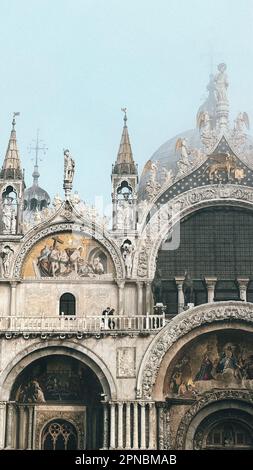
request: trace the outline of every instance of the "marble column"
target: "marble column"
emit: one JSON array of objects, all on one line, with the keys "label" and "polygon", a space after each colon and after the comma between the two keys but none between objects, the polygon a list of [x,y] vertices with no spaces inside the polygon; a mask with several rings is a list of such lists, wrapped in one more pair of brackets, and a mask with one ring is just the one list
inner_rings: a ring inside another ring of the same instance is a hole
[{"label": "marble column", "polygon": [[145,403],[141,402],[140,404],[141,408],[141,445],[140,447],[141,449],[145,449],[146,447],[146,414]]},{"label": "marble column", "polygon": [[148,314],[152,314],[151,307],[151,282],[146,282],[146,312],[144,313]]},{"label": "marble column", "polygon": [[205,278],[207,288],[208,298],[208,303],[210,303],[214,302],[215,287],[216,285],[217,279],[216,277],[212,277],[210,278]]},{"label": "marble column", "polygon": [[6,404],[5,402],[1,402],[0,405],[0,450],[4,448],[5,446],[5,438],[6,420]]},{"label": "marble column", "polygon": [[26,417],[25,406],[23,405],[19,405],[18,412],[19,410],[19,423],[18,442],[18,448],[23,450],[24,449],[26,448],[26,444],[25,440],[26,434]]},{"label": "marble column", "polygon": [[28,444],[27,448],[30,450],[32,449],[33,435],[33,405],[29,405],[28,408],[28,436],[27,440],[28,440],[27,444]]},{"label": "marble column", "polygon": [[134,449],[138,449],[139,448],[138,435],[138,402],[134,402],[133,422],[133,447]]},{"label": "marble column", "polygon": [[15,317],[16,315],[16,299],[17,285],[18,283],[14,281],[10,283],[10,289],[11,287],[10,296],[10,313],[9,311],[10,316]]},{"label": "marble column", "polygon": [[108,445],[109,429],[109,420],[108,405],[107,403],[103,403],[103,418],[104,422],[103,437],[103,449],[108,449]]},{"label": "marble column", "polygon": [[143,282],[137,281],[137,314],[141,316],[142,314],[143,316]]},{"label": "marble column", "polygon": [[122,449],[123,447],[123,402],[119,402],[118,405],[118,443],[117,448]]},{"label": "marble column", "polygon": [[249,282],[249,278],[237,278],[238,286],[239,284],[240,298],[241,300],[246,302],[247,300],[247,287]]},{"label": "marble column", "polygon": [[148,448],[151,449],[155,449],[156,447],[156,413],[155,404],[156,403],[153,402],[149,403],[149,435]]},{"label": "marble column", "polygon": [[115,403],[110,403],[110,449],[115,449]]},{"label": "marble column", "polygon": [[183,288],[183,284],[184,278],[182,277],[176,277],[175,279],[178,291],[178,312],[176,313],[181,313],[184,309],[184,299]]},{"label": "marble column", "polygon": [[128,449],[132,448],[131,447],[131,422],[130,424],[131,416],[131,406],[130,402],[127,402],[126,405],[126,442],[125,447]]},{"label": "marble column", "polygon": [[125,281],[119,280],[117,280],[118,288],[118,315],[123,315],[124,313],[124,303],[125,299],[124,292]]},{"label": "marble column", "polygon": [[6,441],[6,447],[10,449],[16,448],[14,446],[14,434],[15,414],[16,410],[15,409],[15,403],[13,402],[9,402],[7,405],[7,422]]}]

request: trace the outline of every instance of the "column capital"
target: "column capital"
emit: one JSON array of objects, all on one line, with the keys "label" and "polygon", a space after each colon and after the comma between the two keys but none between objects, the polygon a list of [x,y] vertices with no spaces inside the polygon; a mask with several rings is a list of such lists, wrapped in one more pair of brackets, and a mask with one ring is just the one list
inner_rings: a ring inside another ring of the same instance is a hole
[{"label": "column capital", "polygon": [[16,281],[10,281],[10,284],[11,288],[16,288],[19,282],[15,280]]},{"label": "column capital", "polygon": [[205,277],[205,280],[207,287],[212,287],[216,284],[217,280],[217,277]]},{"label": "column capital", "polygon": [[125,285],[125,280],[121,279],[116,279],[116,282],[118,286],[121,290],[122,287],[123,289]]},{"label": "column capital", "polygon": [[175,281],[178,287],[182,285],[183,285],[184,279],[186,278],[182,277],[175,277]]},{"label": "column capital", "polygon": [[247,287],[247,286],[249,282],[249,278],[237,278],[237,281],[240,287]]},{"label": "column capital", "polygon": [[136,283],[136,284],[139,289],[143,287],[144,282],[142,281],[137,280]]}]

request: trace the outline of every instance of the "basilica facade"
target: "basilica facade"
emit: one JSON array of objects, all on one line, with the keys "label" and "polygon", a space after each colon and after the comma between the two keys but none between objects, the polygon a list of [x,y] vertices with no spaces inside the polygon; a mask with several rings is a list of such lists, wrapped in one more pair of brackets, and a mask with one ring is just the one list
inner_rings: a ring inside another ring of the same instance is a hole
[{"label": "basilica facade", "polygon": [[207,97],[197,112],[196,128],[184,131],[161,146],[147,162],[140,176],[132,153],[125,109],[123,130],[118,154],[112,170],[112,223],[88,206],[74,190],[74,174],[79,169],[69,150],[64,151],[64,197],[56,196],[52,199],[39,185],[38,158],[35,163],[32,186],[26,189],[16,135],[16,118],[14,114],[10,137],[0,176],[0,449],[253,449],[253,140],[249,133],[249,120],[246,111],[241,112],[232,120],[229,116],[227,65],[221,63],[207,85]]}]

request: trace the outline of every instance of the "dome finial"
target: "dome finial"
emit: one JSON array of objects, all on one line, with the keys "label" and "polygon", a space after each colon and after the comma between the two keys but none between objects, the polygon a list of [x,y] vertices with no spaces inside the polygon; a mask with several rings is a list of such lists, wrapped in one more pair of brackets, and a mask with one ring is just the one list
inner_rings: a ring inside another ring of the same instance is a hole
[{"label": "dome finial", "polygon": [[33,148],[30,144],[29,151],[30,154],[33,150],[35,153],[35,160],[34,171],[32,175],[33,177],[33,183],[34,185],[38,185],[38,180],[40,175],[38,169],[39,152],[41,151],[45,154],[48,149],[44,146],[46,145],[40,146],[41,139],[39,139],[39,129],[37,129],[37,135],[36,140],[32,141],[35,142],[35,146]]},{"label": "dome finial", "polygon": [[124,125],[126,128],[127,118],[127,108],[125,107],[123,108],[121,108],[121,110],[124,114]]}]

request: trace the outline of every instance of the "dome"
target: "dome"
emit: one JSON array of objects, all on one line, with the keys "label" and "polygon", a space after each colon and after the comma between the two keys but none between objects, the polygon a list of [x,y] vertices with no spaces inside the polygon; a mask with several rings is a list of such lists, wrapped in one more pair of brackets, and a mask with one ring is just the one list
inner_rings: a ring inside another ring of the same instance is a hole
[{"label": "dome", "polygon": [[246,112],[239,112],[236,118],[232,122],[232,127],[229,121],[229,103],[227,95],[228,84],[225,64],[219,64],[217,75],[211,75],[207,87],[208,95],[197,111],[196,119],[197,123],[196,128],[184,131],[162,144],[146,163],[141,175],[138,192],[138,201],[151,200],[160,192],[162,186],[170,183],[190,172],[198,165],[202,162],[224,135],[232,151],[253,170],[253,137],[248,134],[249,126],[249,119]]},{"label": "dome", "polygon": [[26,189],[26,190],[24,194],[24,199],[25,209],[32,211],[38,210],[42,210],[42,209],[47,207],[50,203],[50,197],[48,193],[43,189],[34,183],[30,188]]},{"label": "dome", "polygon": [[194,150],[203,150],[203,146],[198,129],[191,129],[177,135],[167,141],[159,147],[145,165],[140,179],[138,195],[139,195],[139,199],[143,199],[146,193],[147,183],[150,179],[151,173],[152,172],[151,167],[153,162],[157,168],[156,179],[158,184],[162,185],[170,169],[174,176],[177,171],[177,163],[180,158],[180,151],[176,149],[176,144],[178,140],[182,137],[186,139],[188,147]]}]

